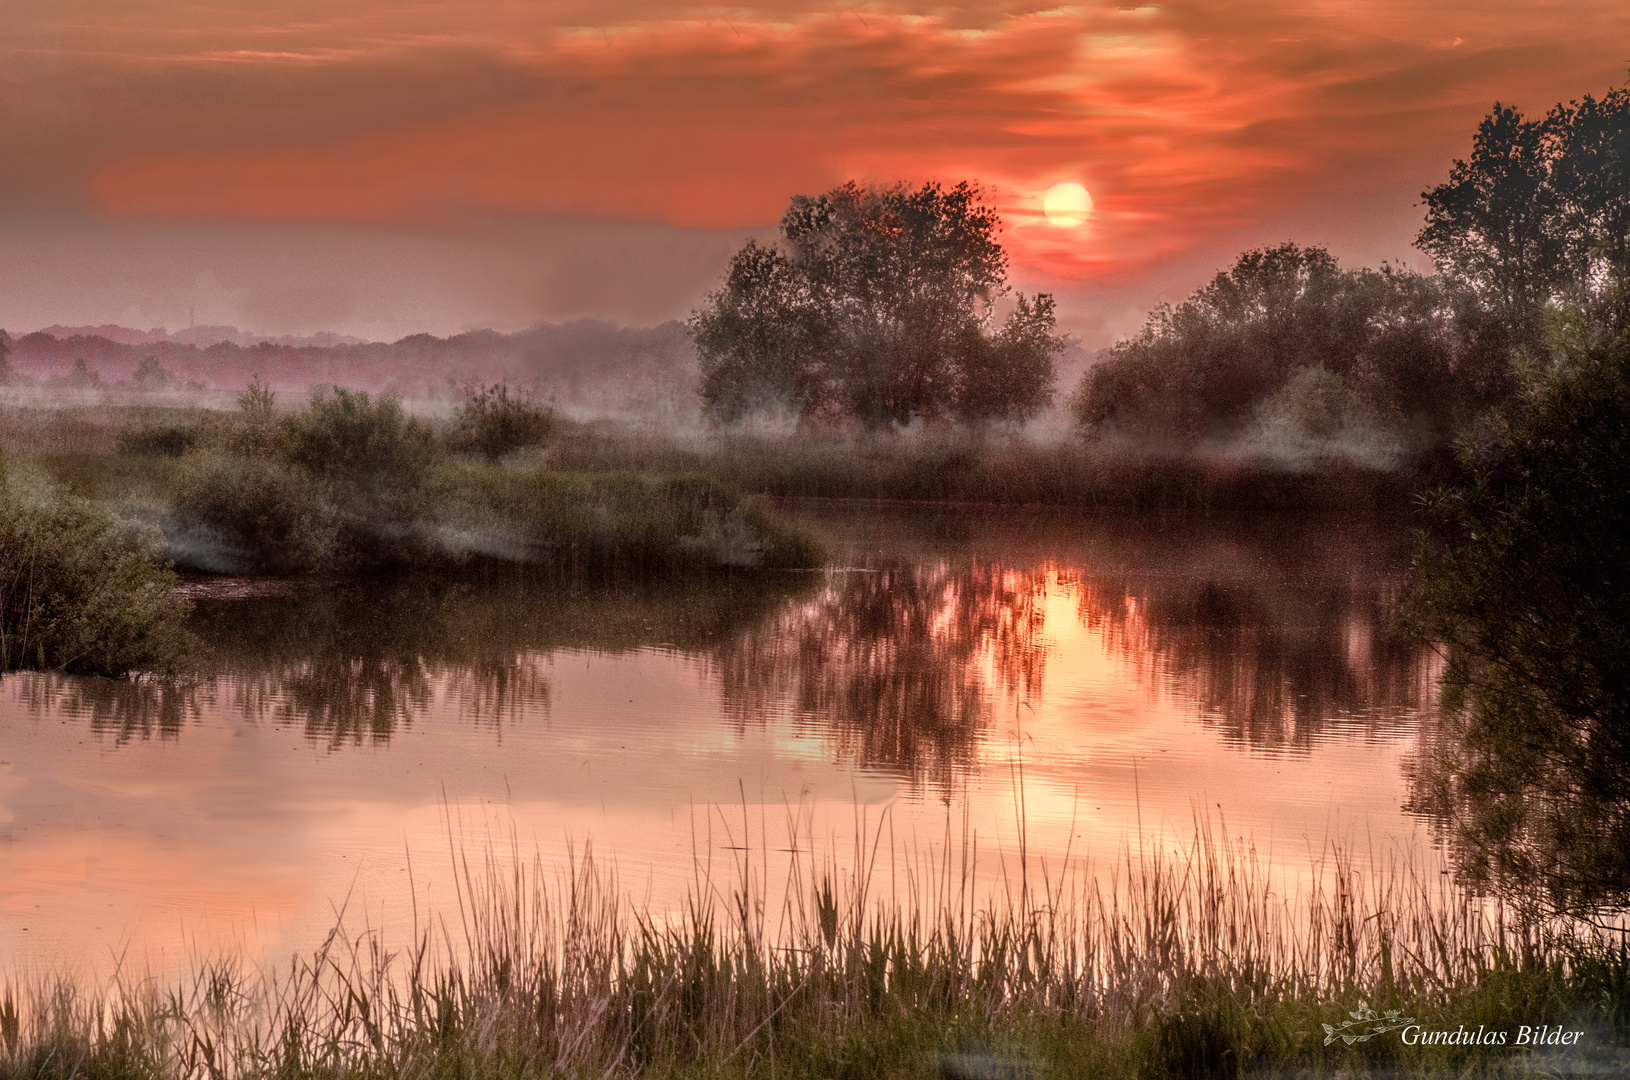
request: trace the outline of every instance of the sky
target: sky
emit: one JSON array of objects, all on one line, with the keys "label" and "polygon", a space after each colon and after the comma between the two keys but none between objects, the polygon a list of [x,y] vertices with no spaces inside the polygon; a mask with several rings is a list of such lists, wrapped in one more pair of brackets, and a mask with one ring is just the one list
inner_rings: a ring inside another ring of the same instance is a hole
[{"label": "sky", "polygon": [[[0,324],[15,334],[53,324],[183,328],[193,321],[273,334],[333,331],[377,339],[591,317],[644,325],[687,315],[719,281],[730,255],[749,237],[770,238],[789,198],[846,182],[979,182],[1002,217],[1013,285],[1056,295],[1061,323],[1090,349],[1136,331],[1154,303],[1180,300],[1246,249],[1288,241],[1326,246],[1346,265],[1429,265],[1413,247],[1422,189],[1442,181],[1495,100],[1540,115],[1553,104],[1624,84],[1630,69],[1630,6],[1621,1],[1444,3],[1439,0],[1219,0],[1150,4],[744,3],[714,6],[649,0],[0,0]],[[1061,182],[1087,188],[1095,209],[1078,225],[1050,223],[1041,200]]]}]

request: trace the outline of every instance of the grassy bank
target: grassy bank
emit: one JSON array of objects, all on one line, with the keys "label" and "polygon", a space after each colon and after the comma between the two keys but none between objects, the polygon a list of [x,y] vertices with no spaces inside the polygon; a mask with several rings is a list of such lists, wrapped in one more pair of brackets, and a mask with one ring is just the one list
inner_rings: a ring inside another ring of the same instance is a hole
[{"label": "grassy bank", "polygon": [[372,569],[449,568],[476,559],[615,573],[701,568],[768,569],[819,565],[823,554],[815,537],[721,479],[672,469],[570,470],[525,454],[502,463],[457,419],[433,424],[406,414],[394,399],[335,391],[293,411],[274,412],[269,398],[248,398],[237,412],[178,407],[105,405],[0,411],[0,447],[66,492],[160,530],[165,556],[181,567],[237,574],[342,573]]},{"label": "grassy bank", "polygon": [[579,423],[548,452],[558,467],[587,472],[639,469],[708,475],[745,491],[786,498],[848,498],[1186,510],[1391,509],[1408,506],[1431,465],[1407,454],[1354,456],[1337,444],[1252,444],[1177,452],[1112,440],[1087,440],[1071,432],[1041,433],[961,426],[931,427],[907,431],[823,430],[778,433],[729,430],[687,432],[615,421]]},{"label": "grassy bank", "polygon": [[25,667],[114,675],[177,671],[186,652],[185,605],[172,596],[173,567],[236,575],[457,574],[506,563],[577,584],[671,573],[736,573],[820,566],[825,555],[815,534],[719,479],[695,475],[565,472],[536,458],[504,461],[492,448],[547,435],[553,420],[516,399],[489,396],[480,419],[436,426],[405,414],[395,400],[337,391],[281,415],[258,382],[231,412],[193,408],[95,406],[0,410],[0,671]]},{"label": "grassy bank", "polygon": [[[1250,849],[1200,827],[1187,846],[1126,856],[1106,874],[1011,859],[988,891],[967,840],[917,852],[889,852],[873,832],[845,872],[795,834],[783,889],[770,890],[755,829],[734,841],[730,881],[710,880],[702,864],[689,902],[671,917],[637,908],[590,856],[558,868],[489,853],[485,865],[454,854],[459,907],[402,947],[336,931],[317,953],[267,977],[229,959],[203,966],[189,985],[163,988],[129,977],[101,991],[67,982],[6,985],[0,996],[0,1077],[736,1077],[1021,1076],[1127,1077],[1545,1075],[1624,1069],[1630,956],[1621,938],[1580,925],[1520,926],[1405,867],[1365,874],[1337,851],[1316,863],[1311,887],[1287,897]],[[1414,1045],[1402,1041],[1403,1020],[1423,1031],[1554,1029],[1584,1032],[1578,1046],[1537,1051],[1508,1046]]]},{"label": "grassy bank", "polygon": [[[779,498],[844,498],[1189,510],[1392,509],[1411,505],[1414,493],[1439,481],[1442,462],[1415,447],[1351,446],[1338,441],[1266,439],[1179,451],[1107,438],[1090,441],[1073,432],[948,425],[899,430],[817,429],[802,431],[704,428],[612,419],[577,421],[555,416],[546,447],[521,451],[507,464],[543,464],[553,472],[588,477],[616,474],[707,477],[737,491]],[[232,413],[199,409],[99,405],[58,410],[16,409],[0,411],[0,442],[19,454],[50,459],[67,473],[83,472],[84,457],[106,462],[120,452],[146,449],[149,458],[180,442],[193,449],[215,442]],[[441,436],[448,445],[468,446],[472,440],[451,421],[442,421]],[[453,459],[472,463],[478,454],[454,454]]]}]

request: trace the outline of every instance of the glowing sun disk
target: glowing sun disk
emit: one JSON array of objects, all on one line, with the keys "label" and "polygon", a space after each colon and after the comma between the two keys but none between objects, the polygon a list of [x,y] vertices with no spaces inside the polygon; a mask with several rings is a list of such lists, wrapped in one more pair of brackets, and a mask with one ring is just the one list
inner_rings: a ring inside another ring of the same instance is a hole
[{"label": "glowing sun disk", "polygon": [[1084,187],[1075,183],[1059,183],[1048,189],[1043,198],[1043,207],[1046,218],[1051,225],[1061,228],[1072,228],[1083,224],[1092,213],[1094,204],[1091,196]]}]

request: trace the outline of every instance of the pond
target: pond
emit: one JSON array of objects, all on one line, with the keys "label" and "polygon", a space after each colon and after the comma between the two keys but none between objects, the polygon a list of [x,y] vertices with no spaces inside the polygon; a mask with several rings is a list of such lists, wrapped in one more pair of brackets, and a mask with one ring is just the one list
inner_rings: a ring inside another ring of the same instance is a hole
[{"label": "pond", "polygon": [[1435,693],[1436,656],[1391,637],[1388,612],[1406,584],[1409,523],[1260,514],[1249,519],[838,505],[798,507],[832,539],[835,566],[819,573],[612,585],[550,581],[507,572],[458,581],[316,582],[190,581],[200,673],[182,686],[19,673],[0,682],[0,971],[173,970],[222,951],[275,961],[314,947],[339,918],[404,939],[431,917],[455,918],[450,854],[536,857],[553,866],[592,855],[641,906],[670,910],[707,875],[738,874],[744,861],[771,882],[799,843],[893,883],[913,862],[978,848],[978,874],[997,875],[1017,851],[1043,868],[1108,866],[1124,853],[1191,841],[1199,829],[1236,840],[1293,880],[1339,847],[1359,863],[1437,865],[1426,826],[1407,810],[1409,761]]}]

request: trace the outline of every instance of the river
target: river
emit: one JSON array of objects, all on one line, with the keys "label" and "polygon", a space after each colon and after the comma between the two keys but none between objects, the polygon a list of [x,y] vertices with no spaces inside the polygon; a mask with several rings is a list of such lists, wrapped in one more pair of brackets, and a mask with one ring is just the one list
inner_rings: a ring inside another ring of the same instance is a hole
[{"label": "river", "polygon": [[274,963],[315,946],[339,918],[401,941],[453,908],[451,853],[564,865],[589,853],[638,906],[671,910],[708,873],[728,877],[745,863],[772,884],[799,843],[894,886],[915,862],[979,846],[980,872],[993,881],[1020,851],[1044,873],[1093,873],[1126,853],[1190,842],[1200,828],[1249,848],[1291,888],[1337,846],[1361,864],[1437,866],[1426,824],[1404,809],[1416,732],[1432,706],[1436,656],[1389,633],[1389,610],[1407,584],[1408,523],[1279,515],[1227,518],[837,505],[798,507],[831,538],[836,564],[826,572],[643,583],[545,582],[527,574],[355,583],[191,579],[199,674],[179,686],[22,673],[0,681],[0,970],[29,975],[179,970],[222,952]]}]

